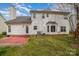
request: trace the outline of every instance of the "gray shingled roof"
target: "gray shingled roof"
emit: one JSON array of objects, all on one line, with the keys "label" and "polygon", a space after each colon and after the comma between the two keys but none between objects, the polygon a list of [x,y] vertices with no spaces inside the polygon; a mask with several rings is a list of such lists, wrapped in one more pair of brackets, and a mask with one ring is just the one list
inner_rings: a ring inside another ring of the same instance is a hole
[{"label": "gray shingled roof", "polygon": [[0,12],[0,16],[5,20],[6,20],[2,14]]},{"label": "gray shingled roof", "polygon": [[25,24],[30,23],[33,21],[31,21],[31,17],[29,16],[18,16],[20,17],[16,17],[16,19],[10,20],[5,22],[5,23],[10,24],[16,24],[27,23]]},{"label": "gray shingled roof", "polygon": [[57,14],[69,14],[69,12],[66,12],[58,11],[46,10],[31,10],[30,13],[46,13]]}]

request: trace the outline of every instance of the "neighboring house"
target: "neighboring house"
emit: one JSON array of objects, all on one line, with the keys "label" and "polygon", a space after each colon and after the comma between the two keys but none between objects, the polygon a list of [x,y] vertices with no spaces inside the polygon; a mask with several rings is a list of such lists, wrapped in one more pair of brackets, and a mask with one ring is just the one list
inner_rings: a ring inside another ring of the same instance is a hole
[{"label": "neighboring house", "polygon": [[2,34],[2,32],[6,32],[7,25],[6,25],[5,21],[6,21],[4,17],[3,18],[2,14],[0,14],[0,34]]},{"label": "neighboring house", "polygon": [[[13,19],[6,22],[8,26],[7,27],[7,35],[29,35],[44,34],[50,34],[48,35],[57,34],[69,34],[70,29],[70,25],[68,19],[68,17],[67,17],[69,14],[69,12],[62,12],[58,11],[44,10],[31,10],[30,12],[32,16],[19,16]],[[16,11],[12,12],[14,11],[9,11],[15,14]],[[12,16],[14,15],[10,15]]]}]

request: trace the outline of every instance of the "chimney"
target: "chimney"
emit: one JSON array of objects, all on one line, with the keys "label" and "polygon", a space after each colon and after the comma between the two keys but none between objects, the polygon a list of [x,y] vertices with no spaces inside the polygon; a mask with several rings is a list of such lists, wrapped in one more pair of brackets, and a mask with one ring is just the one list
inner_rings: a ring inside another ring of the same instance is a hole
[{"label": "chimney", "polygon": [[16,8],[13,6],[11,6],[9,10],[10,12],[10,19],[16,19]]}]

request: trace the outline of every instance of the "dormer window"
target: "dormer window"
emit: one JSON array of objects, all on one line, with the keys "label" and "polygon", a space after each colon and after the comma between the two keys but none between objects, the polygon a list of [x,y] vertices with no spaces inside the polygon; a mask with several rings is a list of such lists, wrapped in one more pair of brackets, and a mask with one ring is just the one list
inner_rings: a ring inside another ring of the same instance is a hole
[{"label": "dormer window", "polygon": [[42,17],[44,20],[45,17],[43,13]]},{"label": "dormer window", "polygon": [[33,17],[34,18],[36,18],[36,14],[34,12]]}]

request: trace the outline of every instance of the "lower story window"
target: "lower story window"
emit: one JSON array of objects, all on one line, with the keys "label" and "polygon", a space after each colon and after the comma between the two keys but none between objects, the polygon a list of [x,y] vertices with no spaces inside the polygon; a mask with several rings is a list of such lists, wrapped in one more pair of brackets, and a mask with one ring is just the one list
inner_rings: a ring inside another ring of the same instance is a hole
[{"label": "lower story window", "polygon": [[51,32],[55,32],[55,26],[51,26]]},{"label": "lower story window", "polygon": [[47,32],[55,32],[56,31],[56,27],[54,26],[47,26]]},{"label": "lower story window", "polygon": [[28,26],[26,26],[26,33],[28,33]]},{"label": "lower story window", "polygon": [[11,26],[8,26],[8,32],[11,32]]},{"label": "lower story window", "polygon": [[37,26],[34,26],[34,30],[37,30]]},{"label": "lower story window", "polygon": [[66,26],[61,26],[61,32],[66,32]]},{"label": "lower story window", "polygon": [[49,26],[47,26],[47,32],[49,32]]}]

